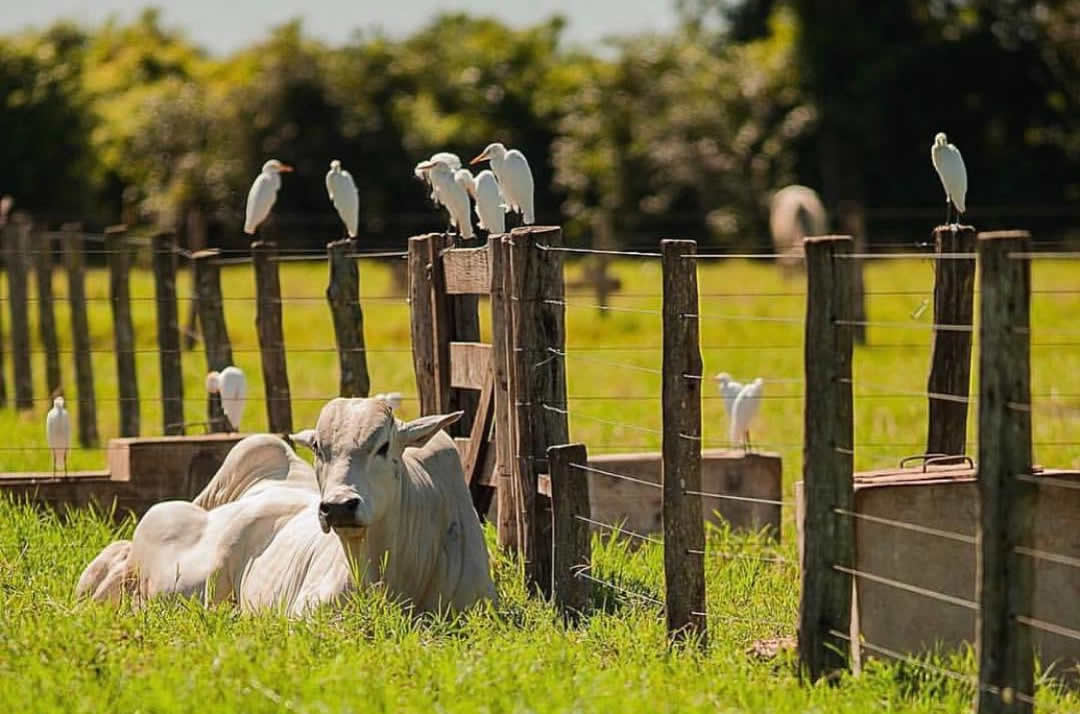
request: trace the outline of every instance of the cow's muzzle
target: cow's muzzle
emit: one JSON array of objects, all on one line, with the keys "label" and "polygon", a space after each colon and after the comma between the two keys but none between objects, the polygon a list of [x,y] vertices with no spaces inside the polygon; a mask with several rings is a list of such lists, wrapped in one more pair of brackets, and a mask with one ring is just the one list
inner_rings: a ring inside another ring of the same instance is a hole
[{"label": "cow's muzzle", "polygon": [[357,516],[361,502],[359,498],[350,498],[350,499],[338,502],[321,502],[318,511],[319,523],[324,533],[329,533],[331,528],[361,528],[365,525],[361,523]]}]

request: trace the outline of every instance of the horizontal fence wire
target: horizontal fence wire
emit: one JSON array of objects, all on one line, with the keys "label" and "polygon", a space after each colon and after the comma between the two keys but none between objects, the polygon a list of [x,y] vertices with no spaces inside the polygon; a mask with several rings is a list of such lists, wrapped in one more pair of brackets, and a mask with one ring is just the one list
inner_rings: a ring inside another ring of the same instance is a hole
[{"label": "horizontal fence wire", "polygon": [[646,367],[620,362],[589,357],[580,356],[573,353],[559,350],[553,347],[549,347],[545,349],[549,354],[566,359],[572,359],[586,362],[590,362],[610,367],[653,374],[662,375],[663,373],[661,369]]},{"label": "horizontal fence wire", "polygon": [[[325,295],[312,296],[311,295],[274,298],[267,298],[256,296],[222,296],[219,300],[223,303],[231,303],[242,302],[249,303],[266,302],[272,304],[286,304],[294,302],[314,302],[325,303],[329,302]],[[407,303],[409,299],[408,295],[370,296],[360,295],[357,300],[362,304],[366,302],[398,302]],[[131,296],[128,301],[134,303],[158,303],[157,297],[147,296]],[[113,303],[113,298],[102,296],[88,296],[83,301],[87,303]],[[55,305],[64,306],[71,301],[66,297],[55,297],[47,301]],[[199,300],[197,296],[176,296],[176,302],[191,302]],[[22,301],[28,304],[43,302],[39,298],[28,296]],[[10,297],[2,296],[0,302],[10,302]]]},{"label": "horizontal fence wire", "polygon": [[[265,351],[270,352],[284,351],[288,353],[412,353],[410,348],[372,348],[360,347],[350,348],[322,347],[296,348],[281,345],[277,346],[269,346],[265,349],[244,347],[232,347],[232,354],[259,354]],[[123,354],[188,354],[197,355],[200,350],[187,350],[182,348],[173,350],[162,350],[158,348],[137,348],[132,350],[122,350]],[[79,351],[64,348],[57,350],[56,354],[102,354],[113,355],[117,354],[117,350],[104,348]],[[48,350],[40,349],[27,350],[27,354],[47,354]]]},{"label": "horizontal fence wire", "polygon": [[772,499],[741,496],[700,491],[687,489],[682,492],[686,495],[698,496],[704,498],[754,503],[768,505],[774,505],[780,507],[794,507],[794,502]]},{"label": "horizontal fence wire", "polygon": [[1080,641],[1080,630],[1075,629],[1023,615],[1016,615],[1016,621],[1031,628],[1068,638],[1069,639]]},{"label": "horizontal fence wire", "polygon": [[972,333],[974,328],[970,325],[926,323],[911,321],[885,321],[863,320],[834,320],[833,325],[872,327],[899,329],[927,329],[945,332],[961,332]]},{"label": "horizontal fence wire", "polygon": [[694,616],[700,617],[721,619],[729,621],[733,621],[744,622],[750,624],[758,624],[783,627],[794,627],[794,623],[774,620],[770,620],[737,615],[731,615],[723,613],[706,612],[698,611],[691,611],[690,614]]},{"label": "horizontal fence wire", "polygon": [[544,299],[543,303],[549,305],[562,306],[571,309],[592,309],[605,311],[642,314],[657,316],[663,315],[661,311],[636,308],[620,307],[600,304],[572,303],[561,300],[549,299]]},{"label": "horizontal fence wire", "polygon": [[663,545],[663,540],[654,537],[607,523],[601,522],[581,515],[575,514],[575,519],[589,524],[612,532],[619,535],[624,535],[634,539],[659,545]]},{"label": "horizontal fence wire", "polygon": [[606,255],[622,257],[638,257],[661,258],[663,254],[656,252],[649,252],[625,250],[606,250],[579,248],[559,247],[536,243],[536,248],[542,251],[558,252],[562,253],[579,254]]},{"label": "horizontal fence wire", "polygon": [[568,410],[546,403],[542,403],[541,406],[545,411],[561,414],[566,416],[603,424],[620,428],[623,428],[646,433],[661,435],[664,433],[661,430],[624,423],[576,413],[573,414]]},{"label": "horizontal fence wire", "polygon": [[[971,686],[977,690],[984,691],[1002,697],[1006,696],[1001,688],[990,685],[981,684],[976,676],[966,674],[932,664],[921,659],[878,645],[860,640],[854,640],[848,635],[831,628],[828,633],[834,637],[853,644],[857,647],[910,665],[931,672],[953,679]],[[1020,701],[1034,705],[1035,699],[1033,694],[1011,692],[1011,696]]]},{"label": "horizontal fence wire", "polygon": [[1022,555],[1036,559],[1069,566],[1076,568],[1080,568],[1080,558],[1060,554],[1052,553],[1022,546],[1018,546],[1013,549],[1017,554]]},{"label": "horizontal fence wire", "polygon": [[662,488],[662,484],[606,470],[596,468],[591,466],[573,463],[570,463],[569,466],[586,472],[599,474],[608,477],[627,481],[655,488]]},{"label": "horizontal fence wire", "polygon": [[692,554],[721,559],[734,560],[746,560],[782,564],[794,563],[793,560],[779,556],[764,556],[749,554],[735,553],[696,549],[686,549],[687,554]]},{"label": "horizontal fence wire", "polygon": [[663,601],[650,595],[626,588],[615,583],[597,578],[586,572],[586,570],[591,570],[591,566],[586,565],[576,567],[573,571],[574,577],[585,579],[596,584],[611,588],[616,591],[660,606],[665,606]]},{"label": "horizontal fence wire", "polygon": [[869,573],[837,564],[833,564],[832,568],[837,571],[858,578],[909,592],[942,602],[978,611],[979,605],[974,601],[946,594],[883,576]]},{"label": "horizontal fence wire", "polygon": [[840,508],[834,508],[833,513],[863,521],[910,531],[943,538],[971,545],[975,545],[977,541],[976,537],[960,533],[925,526],[867,514],[863,514]]}]

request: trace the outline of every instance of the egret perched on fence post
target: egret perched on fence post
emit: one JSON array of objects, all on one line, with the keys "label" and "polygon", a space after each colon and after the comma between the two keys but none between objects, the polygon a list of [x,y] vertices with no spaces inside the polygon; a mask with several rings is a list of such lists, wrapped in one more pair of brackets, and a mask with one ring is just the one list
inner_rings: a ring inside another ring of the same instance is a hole
[{"label": "egret perched on fence post", "polygon": [[414,175],[419,179],[425,182],[431,189],[430,197],[432,201],[438,203],[436,193],[429,177],[428,170],[422,167],[424,164],[442,161],[448,165],[452,171],[456,171],[462,167],[462,161],[456,154],[449,152],[437,152],[431,156],[428,160],[419,162],[414,169]]},{"label": "egret perched on fence post", "polygon": [[491,170],[484,170],[474,177],[470,191],[475,203],[475,211],[477,215],[480,228],[492,235],[505,233],[505,216],[506,210],[500,188],[495,175]]},{"label": "egret perched on fence post", "polygon": [[416,169],[426,172],[429,180],[434,190],[435,200],[447,209],[450,217],[451,226],[457,228],[463,239],[470,239],[474,237],[470,214],[470,201],[469,194],[456,179],[455,172],[445,161],[438,160],[418,163]]},{"label": "egret perched on fence post", "polygon": [[222,409],[229,423],[228,427],[231,432],[239,431],[240,421],[244,411],[246,392],[246,377],[240,368],[233,366],[228,366],[219,372],[214,370],[208,373],[206,381],[207,391],[212,394],[220,394]]},{"label": "egret perched on fence post", "polygon": [[534,209],[534,181],[528,162],[524,155],[516,149],[508,151],[502,143],[495,142],[487,146],[482,153],[470,162],[474,164],[484,161],[489,161],[507,205],[512,211],[519,212],[525,225],[531,225],[535,222]]},{"label": "egret perched on fence post", "polygon": [[946,194],[946,225],[950,225],[951,207],[955,207],[957,214],[957,222],[966,209],[966,195],[968,184],[966,168],[959,150],[952,144],[947,142],[946,133],[938,132],[935,137],[931,150],[932,163],[939,176]]},{"label": "egret perched on fence post", "polygon": [[260,173],[253,182],[247,198],[245,226],[243,231],[252,236],[258,227],[268,216],[276,200],[277,193],[281,186],[280,172],[293,172],[294,168],[275,159],[265,162]]},{"label": "egret perched on fence post", "polygon": [[731,431],[730,438],[733,443],[741,441],[745,453],[750,453],[751,449],[750,434],[749,428],[751,423],[758,412],[763,391],[763,379],[758,377],[742,388],[732,404]]},{"label": "egret perched on fence post", "polygon": [[329,197],[345,226],[349,238],[355,238],[358,230],[358,213],[359,205],[358,192],[351,174],[346,170],[342,169],[340,160],[335,159],[330,162],[330,169],[326,175],[325,182]]},{"label": "egret perched on fence post", "polygon": [[67,474],[67,455],[70,445],[71,429],[69,415],[65,408],[65,399],[61,396],[56,396],[53,401],[53,407],[48,413],[46,419],[46,433],[48,445],[51,451],[53,460],[53,474],[56,475],[58,462],[64,473]]},{"label": "egret perched on fence post", "polygon": [[713,378],[722,397],[726,414],[731,418],[733,406],[736,399],[743,388],[743,384],[734,380],[727,372],[720,372]]}]

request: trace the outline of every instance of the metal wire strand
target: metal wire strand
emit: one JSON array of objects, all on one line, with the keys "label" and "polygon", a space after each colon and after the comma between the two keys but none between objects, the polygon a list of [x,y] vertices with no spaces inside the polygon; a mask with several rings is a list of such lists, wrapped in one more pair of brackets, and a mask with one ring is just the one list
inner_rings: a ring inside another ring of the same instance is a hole
[{"label": "metal wire strand", "polygon": [[628,476],[621,474],[596,468],[591,466],[578,464],[570,462],[569,466],[586,472],[593,473],[609,477],[623,480],[655,488],[662,488],[661,484],[634,477]]},{"label": "metal wire strand", "polygon": [[574,570],[574,577],[583,578],[597,584],[605,586],[629,596],[636,597],[656,605],[664,606],[664,602],[652,596],[623,587],[612,582],[603,580],[590,575],[585,571],[591,569],[591,566],[585,565]]},{"label": "metal wire strand", "polygon": [[833,513],[872,523],[886,525],[905,530],[952,540],[972,545],[976,544],[977,540],[974,536],[970,536],[960,533],[933,528],[912,523],[899,521],[878,516],[862,514],[841,508],[834,508]]},{"label": "metal wire strand", "polygon": [[868,573],[836,564],[831,567],[836,571],[867,580],[899,589],[950,604],[977,611],[980,605],[973,601],[953,596],[899,581],[883,576]]},{"label": "metal wire strand", "polygon": [[1029,627],[1075,640],[1080,641],[1080,630],[1078,630],[1022,615],[1016,615],[1016,621]]},{"label": "metal wire strand", "polygon": [[759,624],[783,627],[793,627],[793,623],[787,622],[746,617],[721,613],[710,613],[698,611],[691,611],[690,614],[694,616],[709,618],[709,617],[733,621],[745,622],[751,624]]},{"label": "metal wire strand", "polygon": [[794,502],[778,500],[714,493],[692,490],[683,490],[684,495],[688,495],[725,500],[773,505],[781,507],[791,507],[795,505]]},{"label": "metal wire strand", "polygon": [[581,248],[557,247],[536,243],[536,247],[543,251],[557,252],[579,254],[611,255],[622,257],[638,257],[661,258],[663,254],[656,252],[630,251],[610,250],[601,250]]},{"label": "metal wire strand", "polygon": [[657,538],[626,529],[610,524],[594,520],[587,517],[575,514],[574,518],[580,521],[611,531],[615,533],[624,535],[647,542],[659,545],[663,545],[663,541]]},{"label": "metal wire strand", "polygon": [[1017,554],[1049,562],[1080,568],[1080,558],[1038,550],[1021,546],[1018,546],[1013,549]]},{"label": "metal wire strand", "polygon": [[686,549],[688,554],[699,555],[721,559],[738,560],[748,560],[782,564],[792,563],[792,560],[778,556],[760,556],[756,555],[724,552],[710,551],[695,549]]},{"label": "metal wire strand", "polygon": [[640,366],[619,362],[588,357],[584,357],[579,355],[559,350],[553,347],[548,347],[546,352],[565,359],[574,359],[579,361],[590,362],[603,365],[627,370],[659,375],[662,375],[662,370],[654,368]]},{"label": "metal wire strand", "polygon": [[[662,431],[645,427],[607,420],[587,415],[577,414],[573,414],[573,418],[583,419],[616,427],[629,429],[642,432],[663,435]],[[572,414],[567,410],[545,403],[540,405],[544,410],[568,416]]]}]

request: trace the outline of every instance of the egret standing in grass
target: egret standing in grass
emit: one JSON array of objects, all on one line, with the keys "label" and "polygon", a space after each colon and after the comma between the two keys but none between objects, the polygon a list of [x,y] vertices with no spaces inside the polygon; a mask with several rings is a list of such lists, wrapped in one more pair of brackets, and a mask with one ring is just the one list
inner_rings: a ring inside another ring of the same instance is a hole
[{"label": "egret standing in grass", "polygon": [[750,453],[751,449],[750,432],[750,425],[760,409],[760,403],[763,391],[763,379],[759,377],[742,388],[732,404],[732,409],[730,438],[733,444],[741,442],[745,453]]},{"label": "egret standing in grass", "polygon": [[65,474],[67,473],[67,455],[70,445],[71,429],[69,415],[65,408],[65,399],[61,396],[56,396],[53,401],[53,408],[47,413],[46,422],[46,433],[48,445],[51,451],[53,460],[53,474],[55,475],[58,469],[58,464]]},{"label": "egret standing in grass", "polygon": [[214,370],[208,373],[206,381],[207,391],[212,394],[220,394],[222,409],[229,423],[229,429],[233,432],[239,431],[240,423],[244,411],[246,394],[246,376],[240,368],[233,366],[228,366],[219,372]]},{"label": "egret standing in grass", "polygon": [[416,168],[425,172],[433,188],[436,202],[444,207],[449,214],[451,226],[457,228],[463,239],[470,239],[474,237],[470,214],[470,201],[469,194],[458,181],[454,170],[444,160],[421,162]]},{"label": "egret standing in grass", "polygon": [[960,215],[966,211],[966,195],[968,184],[966,168],[959,150],[952,144],[947,142],[946,133],[938,132],[935,137],[931,150],[932,163],[939,176],[946,194],[946,225],[950,225],[951,209],[955,208],[957,212],[957,223]]},{"label": "egret standing in grass", "polygon": [[271,159],[264,163],[261,173],[256,177],[249,191],[246,208],[245,233],[253,235],[261,223],[268,217],[281,185],[280,173],[294,171],[292,167],[275,159]]},{"label": "egret standing in grass", "polygon": [[484,161],[489,161],[507,206],[510,210],[521,213],[523,224],[531,225],[535,222],[534,207],[534,181],[528,162],[524,155],[518,150],[507,150],[502,143],[495,142],[487,146],[482,153],[473,159],[471,163],[475,164]]},{"label": "egret standing in grass", "polygon": [[345,226],[349,238],[355,238],[358,230],[358,213],[359,205],[358,192],[352,177],[349,172],[341,168],[341,161],[334,159],[330,164],[330,169],[326,175],[325,182],[329,197]]},{"label": "egret standing in grass", "polygon": [[434,202],[438,202],[436,194],[427,169],[421,167],[426,164],[441,161],[447,164],[452,171],[456,171],[462,167],[462,162],[459,156],[450,152],[437,152],[426,161],[419,162],[414,169],[414,175],[419,179],[425,182],[431,189],[430,199]]}]

